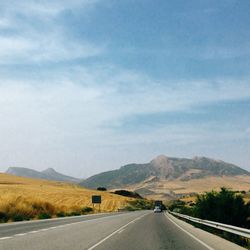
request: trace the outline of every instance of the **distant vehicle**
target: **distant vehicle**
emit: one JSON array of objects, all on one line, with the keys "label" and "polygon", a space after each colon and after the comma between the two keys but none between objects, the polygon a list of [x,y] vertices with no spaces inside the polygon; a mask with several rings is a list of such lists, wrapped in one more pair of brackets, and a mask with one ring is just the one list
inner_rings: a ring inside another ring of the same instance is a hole
[{"label": "distant vehicle", "polygon": [[156,206],[153,211],[155,212],[153,213],[158,213],[162,212],[161,208],[158,206]]},{"label": "distant vehicle", "polygon": [[160,207],[161,208],[163,204],[161,200],[156,200],[155,203],[155,207]]}]

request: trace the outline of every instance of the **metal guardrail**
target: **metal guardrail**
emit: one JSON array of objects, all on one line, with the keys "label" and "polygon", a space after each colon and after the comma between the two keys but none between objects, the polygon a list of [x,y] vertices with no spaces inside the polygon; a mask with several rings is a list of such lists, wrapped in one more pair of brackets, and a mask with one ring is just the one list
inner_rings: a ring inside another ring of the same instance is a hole
[{"label": "metal guardrail", "polygon": [[228,232],[241,236],[248,238],[250,238],[250,230],[248,229],[234,226],[216,222],[207,220],[204,220],[186,215],[174,212],[169,212],[169,213],[181,218],[200,224],[202,224],[211,227],[216,228],[220,230]]}]

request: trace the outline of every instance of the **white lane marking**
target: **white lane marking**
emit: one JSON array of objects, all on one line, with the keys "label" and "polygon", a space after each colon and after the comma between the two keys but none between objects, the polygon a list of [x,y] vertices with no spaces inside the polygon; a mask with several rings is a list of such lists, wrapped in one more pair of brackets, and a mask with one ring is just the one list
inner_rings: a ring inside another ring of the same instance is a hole
[{"label": "white lane marking", "polygon": [[119,232],[123,229],[124,229],[129,225],[133,223],[138,220],[147,215],[148,214],[145,214],[131,221],[118,229],[109,235],[104,238],[100,241],[96,243],[96,244],[86,250],[92,250],[101,244],[105,241],[110,238],[114,235]]},{"label": "white lane marking", "polygon": [[165,214],[166,217],[174,224],[180,229],[190,236],[191,237],[197,241],[208,249],[210,250],[214,250],[215,249],[211,247],[204,242],[199,239],[195,236],[186,230],[184,229],[175,222],[168,216]]},{"label": "white lane marking", "polygon": [[64,225],[61,225],[57,226],[57,228],[61,228],[66,226]]},{"label": "white lane marking", "polygon": [[[28,234],[32,234],[46,231],[53,229],[58,229],[56,228],[64,227],[72,225],[80,224],[81,223],[94,221],[104,219],[108,219],[116,216],[116,217],[124,215],[125,214],[113,214],[115,215],[106,216],[93,219],[89,219],[81,221],[65,224],[52,227],[41,229],[34,231],[29,231],[31,232],[17,234],[9,237],[4,237],[0,238],[0,240],[8,239],[12,238],[16,236],[24,236]],[[109,214],[107,213],[102,213],[105,214]]]},{"label": "white lane marking", "polygon": [[[67,220],[71,220],[73,218],[83,218],[102,215],[113,214],[115,215],[119,212],[107,212],[105,213],[101,213],[89,214],[77,216],[62,217],[58,218],[43,219],[42,221],[51,221]],[[36,223],[41,221],[42,220],[34,220],[30,221],[22,221],[16,222],[4,223],[0,223],[0,228],[5,227],[9,227],[7,226],[18,224],[18,225],[25,224],[31,224]]]},{"label": "white lane marking", "polygon": [[22,233],[18,234],[13,235],[15,236],[23,236],[27,234],[28,233]]},{"label": "white lane marking", "polygon": [[1,240],[10,239],[14,237],[3,237],[1,238],[0,239]]},{"label": "white lane marking", "polygon": [[123,229],[118,232],[120,234],[126,229]]}]

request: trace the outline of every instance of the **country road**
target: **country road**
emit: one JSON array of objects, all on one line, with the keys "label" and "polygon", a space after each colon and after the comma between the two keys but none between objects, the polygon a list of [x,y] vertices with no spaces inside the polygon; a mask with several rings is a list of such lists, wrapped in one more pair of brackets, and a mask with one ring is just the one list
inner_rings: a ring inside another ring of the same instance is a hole
[{"label": "country road", "polygon": [[3,250],[63,250],[90,250],[94,249],[99,250],[134,250],[175,249],[193,249],[197,250],[214,249],[244,249],[232,243],[203,231],[175,218],[171,215],[163,213],[155,214],[151,211],[141,211],[139,212],[102,214],[39,221],[25,222],[5,224],[0,224],[0,249]]}]

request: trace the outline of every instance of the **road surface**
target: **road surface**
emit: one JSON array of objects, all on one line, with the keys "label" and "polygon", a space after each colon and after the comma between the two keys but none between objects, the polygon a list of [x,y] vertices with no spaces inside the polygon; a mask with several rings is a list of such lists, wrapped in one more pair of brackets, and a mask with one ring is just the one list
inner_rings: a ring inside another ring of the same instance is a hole
[{"label": "road surface", "polygon": [[140,211],[138,212],[103,214],[39,221],[4,224],[0,225],[0,250],[7,250],[94,250],[148,250],[175,249],[179,250],[188,249],[202,250],[213,249],[244,249],[234,244],[196,228],[169,215],[162,213],[154,213],[151,211]]}]

